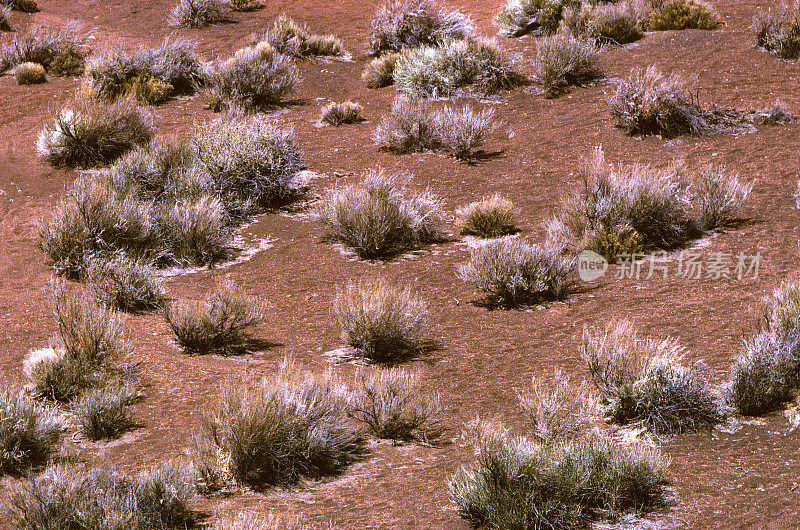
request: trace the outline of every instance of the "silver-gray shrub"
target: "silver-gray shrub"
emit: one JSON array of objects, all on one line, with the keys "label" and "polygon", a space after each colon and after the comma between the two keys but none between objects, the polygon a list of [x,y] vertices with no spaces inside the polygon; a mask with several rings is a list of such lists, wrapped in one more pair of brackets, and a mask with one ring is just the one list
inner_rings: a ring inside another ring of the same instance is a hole
[{"label": "silver-gray shrub", "polygon": [[423,45],[439,45],[449,40],[460,40],[474,37],[475,31],[468,17],[459,11],[443,6],[432,0],[391,0],[378,8],[370,26],[369,44],[373,54],[378,55],[384,51],[397,51],[416,48]]},{"label": "silver-gray shrub", "polygon": [[15,34],[11,41],[0,49],[0,74],[22,63],[31,62],[40,64],[53,75],[63,75],[57,71],[51,73],[51,67],[56,60],[68,56],[79,57],[81,63],[88,52],[86,48],[87,34],[83,30],[81,24],[75,21],[70,21],[57,28],[46,26],[36,26],[24,33]]},{"label": "silver-gray shrub", "polygon": [[796,60],[800,55],[800,1],[796,1],[772,6],[766,11],[758,11],[753,18],[753,30],[755,34],[757,45],[783,60]]},{"label": "silver-gray shrub", "polygon": [[99,300],[110,307],[127,312],[142,312],[151,311],[159,308],[165,303],[164,279],[147,259],[132,259],[120,251],[109,257],[88,256],[86,260],[88,262],[86,275],[92,289]]},{"label": "silver-gray shrub", "polygon": [[4,474],[21,475],[36,467],[45,464],[50,458],[60,437],[61,426],[50,411],[22,391],[7,389],[0,393],[0,476]]},{"label": "silver-gray shrub", "polygon": [[82,432],[86,437],[94,441],[102,439],[113,439],[118,437],[134,425],[131,416],[131,406],[140,396],[137,385],[123,382],[111,382],[100,387],[88,389],[70,404],[70,410],[75,416],[80,424]]},{"label": "silver-gray shrub", "polygon": [[699,209],[699,223],[706,230],[713,230],[735,219],[738,212],[753,189],[754,184],[741,181],[738,176],[729,173],[721,166],[709,166],[702,169],[692,186],[691,191],[694,197],[694,201]]},{"label": "silver-gray shrub", "polygon": [[179,0],[170,13],[168,19],[169,24],[174,27],[182,27],[199,28],[220,23],[224,20],[231,10],[231,3],[227,0]]},{"label": "silver-gray shrub", "polygon": [[495,21],[501,29],[499,34],[509,37],[517,37],[529,34],[537,36],[547,36],[556,32],[563,15],[564,9],[570,6],[580,6],[582,2],[573,0],[507,0],[506,4],[500,10],[496,16]]},{"label": "silver-gray shrub", "polygon": [[583,86],[605,76],[599,64],[599,53],[594,44],[588,41],[567,36],[555,36],[540,39],[537,44],[537,52],[534,61],[534,71],[532,77],[532,82],[540,87],[547,98],[552,98],[568,91],[571,86]]}]

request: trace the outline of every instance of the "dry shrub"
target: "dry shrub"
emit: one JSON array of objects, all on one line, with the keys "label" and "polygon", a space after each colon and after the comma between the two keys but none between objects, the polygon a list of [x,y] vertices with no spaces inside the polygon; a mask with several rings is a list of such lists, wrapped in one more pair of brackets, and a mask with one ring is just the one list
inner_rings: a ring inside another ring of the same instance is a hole
[{"label": "dry shrub", "polygon": [[326,226],[329,239],[343,244],[353,250],[361,259],[389,259],[401,253],[419,248],[423,245],[440,240],[443,236],[441,229],[443,216],[438,198],[427,192],[414,195],[407,194],[403,177],[386,175],[382,170],[367,171],[361,182],[328,190],[314,209],[315,217]]},{"label": "dry shrub", "polygon": [[571,86],[584,86],[604,76],[598,61],[599,55],[593,44],[585,40],[576,39],[572,37],[556,36],[544,38],[537,43],[537,53],[534,62],[534,72],[532,78],[533,83],[540,86],[546,97],[552,98],[568,91]]},{"label": "dry shrub", "polygon": [[236,111],[252,111],[279,105],[285,96],[294,91],[300,80],[298,71],[291,57],[278,52],[274,47],[264,41],[255,46],[238,50],[234,56],[218,64],[209,74],[209,96],[211,100],[211,107],[216,110],[225,109]]},{"label": "dry shrub", "polygon": [[[83,70],[83,59],[88,53],[85,47],[87,36],[78,22],[70,21],[58,28],[52,28],[48,26],[36,26],[24,33],[14,35],[12,41],[0,48],[0,74],[18,65],[28,62],[40,64],[52,75],[80,75]],[[53,64],[58,61],[63,62],[66,57],[73,59],[77,57],[80,63],[79,68],[75,67],[68,71],[62,66],[58,68],[53,68]]]},{"label": "dry shrub", "polygon": [[695,202],[700,209],[699,218],[700,225],[706,230],[714,230],[734,220],[738,212],[753,189],[754,184],[741,181],[738,176],[726,172],[725,168],[709,166],[700,171],[697,179],[693,182],[692,191],[695,198]]},{"label": "dry shrub", "polygon": [[440,148],[448,152],[457,159],[470,161],[474,158],[473,153],[483,142],[486,136],[490,134],[497,128],[497,124],[494,120],[494,109],[483,109],[476,111],[467,105],[461,108],[445,107],[435,113],[435,128]]},{"label": "dry shrub", "polygon": [[496,17],[496,23],[501,27],[500,34],[509,37],[517,37],[529,34],[540,36],[545,36],[556,32],[562,17],[564,9],[568,6],[575,3],[568,0],[507,0],[506,4],[501,8]]},{"label": "dry shrub", "polygon": [[4,474],[21,475],[47,462],[50,458],[60,437],[61,426],[52,413],[23,392],[6,389],[0,392],[0,477]]},{"label": "dry shrub", "polygon": [[274,486],[290,487],[303,479],[319,479],[339,472],[361,454],[362,436],[347,416],[349,392],[328,373],[321,376],[302,371],[287,360],[279,368],[278,373],[257,383],[224,384],[211,412],[206,415],[202,433],[197,441],[197,466],[204,481],[214,483],[226,476],[233,478],[237,483],[259,489]]},{"label": "dry shrub", "polygon": [[641,24],[642,14],[630,0],[604,5],[600,4],[596,5],[583,4],[581,8],[569,9],[564,13],[564,26],[575,37],[589,39],[599,46],[628,44],[642,39],[644,34]]},{"label": "dry shrub", "polygon": [[363,114],[363,107],[359,103],[353,102],[348,100],[342,103],[332,103],[324,107],[321,114],[321,121],[336,126],[344,124],[350,124],[364,121]]},{"label": "dry shrub", "polygon": [[39,11],[38,5],[35,0],[0,0],[0,5],[6,6],[10,11],[11,9],[25,13],[34,13]]},{"label": "dry shrub", "polygon": [[209,354],[234,355],[247,353],[257,346],[257,341],[250,336],[251,329],[263,323],[265,315],[265,307],[263,303],[248,296],[243,289],[227,279],[219,283],[208,295],[205,302],[180,305],[173,303],[165,305],[164,317],[175,335],[178,344],[186,354]]},{"label": "dry shrub", "polygon": [[234,256],[236,250],[233,243],[233,235],[225,208],[219,199],[205,196],[195,200],[180,200],[163,210],[158,218],[162,223],[162,245],[168,256],[167,262],[183,267],[192,266],[201,266],[225,261]]},{"label": "dry shrub", "polygon": [[371,24],[369,43],[372,52],[377,55],[384,51],[397,51],[416,48],[423,45],[436,46],[451,40],[469,39],[475,34],[469,17],[459,11],[450,9],[431,0],[391,0],[378,8]]},{"label": "dry shrub", "polygon": [[275,21],[269,30],[259,40],[270,44],[279,53],[297,57],[326,56],[343,56],[344,52],[341,41],[333,35],[319,35],[311,34],[306,26],[298,23],[282,14]]},{"label": "dry shrub", "polygon": [[58,111],[53,122],[45,126],[39,135],[37,143],[37,149],[41,157],[50,165],[88,168],[110,163],[138,145],[144,145],[154,137],[153,116],[129,99],[121,99],[110,105],[96,102],[85,96],[79,96]]},{"label": "dry shrub", "polygon": [[123,382],[112,382],[101,387],[89,389],[82,393],[79,398],[70,404],[70,410],[77,417],[84,435],[93,441],[116,438],[131,428],[134,424],[131,418],[130,406],[139,398],[139,389],[134,385]]},{"label": "dry shrub", "polygon": [[560,248],[549,246],[530,245],[516,238],[504,238],[490,241],[470,251],[470,261],[458,268],[457,275],[461,280],[474,284],[476,288],[486,293],[488,304],[508,307],[567,298],[574,281],[575,259],[570,257],[563,256]]},{"label": "dry shrub", "polygon": [[175,5],[169,15],[168,20],[170,26],[177,27],[199,28],[211,25],[215,25],[225,20],[231,10],[231,6],[229,0],[179,0],[178,4]]},{"label": "dry shrub", "polygon": [[16,80],[19,85],[25,85],[40,84],[46,82],[47,80],[46,72],[43,66],[37,63],[26,62],[19,65],[14,69],[14,75]]},{"label": "dry shrub", "polygon": [[96,297],[103,303],[112,308],[133,313],[151,311],[162,307],[165,301],[164,280],[155,269],[149,260],[141,258],[135,259],[129,257],[123,253],[117,252],[109,259],[93,256],[88,258],[86,276],[91,285]]},{"label": "dry shrub", "polygon": [[239,511],[235,516],[221,519],[214,524],[213,530],[312,530],[312,527],[306,524],[302,515],[290,517],[284,517],[271,514],[265,517],[252,512]]},{"label": "dry shrub", "polygon": [[430,327],[427,318],[428,312],[427,303],[409,287],[397,287],[381,279],[348,284],[344,289],[337,289],[331,312],[331,318],[340,331],[343,339],[354,349],[353,356],[366,361],[388,364],[398,363],[414,357],[424,351],[427,346]]},{"label": "dry shrub", "polygon": [[230,6],[233,11],[242,12],[249,12],[258,10],[264,7],[264,5],[261,0],[230,0]]},{"label": "dry shrub", "polygon": [[433,442],[442,434],[443,430],[436,417],[441,411],[438,394],[430,394],[423,389],[417,373],[401,369],[389,369],[359,375],[351,406],[351,415],[367,425],[370,433],[376,437],[396,441],[419,441],[423,443]]},{"label": "dry shrub", "polygon": [[473,235],[484,238],[495,238],[514,233],[516,229],[514,217],[514,206],[511,201],[497,194],[479,201],[471,203],[456,210],[455,215],[455,227],[461,235]]},{"label": "dry shrub", "polygon": [[714,30],[720,25],[720,18],[715,9],[709,4],[700,0],[667,0],[660,3],[649,15],[647,29],[652,31],[693,29]]},{"label": "dry shrub", "polygon": [[0,32],[8,31],[12,31],[13,29],[10,22],[11,14],[11,8],[7,6],[3,7],[0,7]]},{"label": "dry shrub", "polygon": [[785,3],[771,7],[766,11],[760,10],[753,17],[753,29],[755,33],[757,46],[761,47],[781,59],[793,61],[800,57],[800,1],[796,0],[792,3]]},{"label": "dry shrub", "polygon": [[401,53],[389,52],[373,59],[369,62],[362,73],[362,78],[365,82],[367,87],[373,89],[382,88],[394,84],[394,71],[397,61],[401,58]]}]

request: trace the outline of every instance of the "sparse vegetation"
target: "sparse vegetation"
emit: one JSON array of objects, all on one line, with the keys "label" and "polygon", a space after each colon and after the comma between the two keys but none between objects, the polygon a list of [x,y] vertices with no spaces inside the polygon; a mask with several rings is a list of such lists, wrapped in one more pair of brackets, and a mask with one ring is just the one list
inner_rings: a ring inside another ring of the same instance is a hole
[{"label": "sparse vegetation", "polygon": [[516,229],[514,217],[514,206],[511,201],[497,194],[479,201],[471,203],[456,210],[455,215],[455,227],[461,235],[473,235],[484,238],[495,238],[514,233]]},{"label": "sparse vegetation", "polygon": [[517,37],[529,34],[540,36],[546,36],[556,32],[562,17],[564,9],[572,3],[568,0],[508,0],[496,16],[496,23],[501,27],[500,34],[509,37]]},{"label": "sparse vegetation", "polygon": [[357,123],[364,120],[363,115],[363,108],[359,103],[348,101],[341,103],[332,103],[322,108],[321,121],[336,126],[347,124]]},{"label": "sparse vegetation", "polygon": [[4,474],[22,475],[31,469],[46,463],[55,449],[55,445],[59,440],[61,427],[52,413],[39,404],[32,398],[21,391],[6,389],[0,393],[0,477]]},{"label": "sparse vegetation", "polygon": [[372,21],[369,42],[372,51],[376,56],[385,51],[397,52],[406,49],[412,49],[421,46],[437,46],[453,40],[470,39],[475,33],[469,18],[458,10],[454,10],[441,5],[432,0],[391,0],[378,8]]},{"label": "sparse vegetation", "polygon": [[35,63],[29,63],[25,62],[17,66],[14,70],[15,79],[19,85],[25,85],[40,84],[47,81],[46,72],[42,65]]},{"label": "sparse vegetation", "polygon": [[290,487],[302,479],[317,479],[336,473],[357,458],[361,451],[362,436],[347,416],[348,390],[328,373],[320,376],[302,371],[286,360],[276,374],[259,382],[223,386],[212,412],[207,415],[203,431],[197,443],[196,463],[202,480],[209,485],[219,485],[221,478],[230,477],[238,483],[258,489],[273,486]]},{"label": "sparse vegetation", "polygon": [[168,19],[169,24],[174,27],[180,27],[199,28],[211,25],[215,25],[225,20],[231,10],[231,3],[227,0],[179,0],[170,13]]},{"label": "sparse vegetation", "polygon": [[389,52],[373,59],[369,62],[362,73],[362,78],[365,82],[367,87],[373,89],[382,88],[394,84],[394,70],[397,62],[402,55],[401,53]]},{"label": "sparse vegetation", "polygon": [[332,319],[341,332],[342,338],[354,349],[353,356],[366,361],[388,364],[394,364],[409,359],[422,352],[427,345],[429,329],[427,318],[428,310],[426,302],[410,288],[394,286],[383,279],[348,284],[344,289],[337,289],[331,313]]},{"label": "sparse vegetation", "polygon": [[165,309],[165,319],[174,333],[178,344],[188,354],[208,354],[233,355],[246,353],[253,348],[255,341],[250,334],[251,329],[263,322],[265,314],[263,304],[247,295],[242,288],[229,281],[219,283],[209,294],[205,302],[185,305],[168,304]]},{"label": "sparse vegetation", "polygon": [[755,33],[757,45],[781,59],[789,61],[797,60],[800,55],[800,1],[795,0],[794,2],[784,3],[770,7],[767,11],[760,10],[753,17],[753,29]]},{"label": "sparse vegetation", "polygon": [[341,41],[333,35],[319,35],[311,34],[306,26],[298,23],[282,14],[275,21],[269,30],[259,40],[272,46],[278,53],[298,57],[325,56],[343,56],[344,52]]},{"label": "sparse vegetation", "polygon": [[362,259],[389,259],[397,255],[442,238],[442,214],[438,199],[428,192],[412,195],[407,194],[402,177],[388,176],[381,170],[367,171],[361,182],[328,190],[314,209],[316,218],[326,226],[329,239],[343,244],[351,249]]},{"label": "sparse vegetation", "polygon": [[490,241],[470,251],[470,261],[458,268],[457,276],[464,281],[474,284],[476,288],[486,293],[488,304],[509,307],[545,301],[558,300],[566,298],[574,281],[574,258],[562,255],[560,248],[549,246],[530,245],[516,238],[503,238]]},{"label": "sparse vegetation", "polygon": [[720,18],[718,14],[710,4],[701,0],[660,0],[648,17],[648,30],[658,31],[669,30],[681,30],[690,29],[713,30],[719,26]]},{"label": "sparse vegetation", "polygon": [[58,76],[81,75],[83,71],[83,61],[88,52],[85,46],[87,36],[79,23],[71,21],[58,28],[53,28],[46,26],[36,26],[24,33],[14,35],[12,41],[0,48],[0,74],[23,63],[35,63],[40,64],[52,75]]},{"label": "sparse vegetation", "polygon": [[599,55],[594,45],[586,40],[581,40],[570,37],[554,36],[541,39],[537,44],[537,53],[534,62],[534,72],[532,78],[533,83],[540,86],[546,97],[552,98],[568,91],[571,86],[584,86],[604,76],[598,61]]}]

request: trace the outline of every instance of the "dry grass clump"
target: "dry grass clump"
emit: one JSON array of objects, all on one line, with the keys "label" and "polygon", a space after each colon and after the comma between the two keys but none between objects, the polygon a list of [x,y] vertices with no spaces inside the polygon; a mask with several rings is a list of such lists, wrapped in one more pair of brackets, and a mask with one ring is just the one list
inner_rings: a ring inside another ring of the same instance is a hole
[{"label": "dry grass clump", "polygon": [[170,26],[177,27],[199,28],[211,25],[215,25],[225,20],[231,10],[231,3],[227,0],[179,0],[178,4],[175,5],[169,15],[168,20]]},{"label": "dry grass clump", "polygon": [[321,35],[311,34],[306,26],[298,23],[285,15],[281,15],[274,21],[273,26],[258,40],[270,44],[279,53],[297,57],[328,56],[343,56],[344,52],[341,41],[333,35]]},{"label": "dry grass clump", "polygon": [[389,259],[401,253],[419,248],[423,245],[440,240],[443,236],[441,227],[443,215],[438,199],[428,192],[410,195],[405,191],[404,178],[386,175],[382,170],[372,170],[367,172],[361,182],[328,190],[314,209],[315,217],[324,224],[327,230],[327,237],[350,248],[362,259]]},{"label": "dry grass clump", "polygon": [[154,136],[153,116],[131,100],[123,99],[109,105],[96,102],[85,96],[77,97],[58,111],[53,122],[45,126],[38,136],[37,149],[40,156],[50,165],[88,168],[110,163],[135,147],[149,142]]},{"label": "dry grass clump", "polygon": [[164,279],[158,273],[149,260],[141,258],[135,259],[129,257],[119,251],[110,258],[92,256],[88,260],[86,275],[97,298],[103,303],[112,308],[132,313],[152,311],[162,307],[165,302]]},{"label": "dry grass clump", "polygon": [[25,85],[40,84],[47,81],[46,71],[42,65],[35,63],[26,62],[19,65],[14,69],[14,75],[16,80],[19,85]]},{"label": "dry grass clump", "polygon": [[792,3],[785,3],[770,7],[767,11],[759,10],[753,17],[753,29],[756,36],[757,46],[761,47],[779,58],[784,60],[795,61],[800,57],[800,1],[796,0]]},{"label": "dry grass clump", "polygon": [[530,245],[516,238],[503,238],[490,241],[470,251],[470,261],[458,268],[457,275],[461,280],[474,284],[476,288],[486,293],[488,304],[508,307],[567,298],[574,281],[575,258],[562,255],[561,249],[551,246]]},{"label": "dry grass clump", "polygon": [[692,186],[692,190],[697,206],[700,210],[699,217],[700,225],[706,230],[713,230],[723,226],[736,218],[738,212],[753,189],[754,184],[741,181],[737,175],[730,174],[722,167],[709,166],[700,170],[699,174]]},{"label": "dry grass clump", "polygon": [[364,121],[363,114],[363,108],[361,104],[349,100],[342,103],[331,103],[323,108],[320,121],[336,126]]},{"label": "dry grass clump", "polygon": [[496,40],[482,38],[474,40],[449,40],[437,46],[421,46],[403,54],[396,63],[393,71],[394,83],[399,91],[415,97],[449,97],[461,92],[475,92],[479,94],[492,94],[502,90],[508,90],[525,83],[526,79],[515,69],[515,62]]},{"label": "dry grass clump", "polygon": [[564,26],[575,37],[589,39],[599,46],[628,44],[640,40],[645,36],[641,25],[643,16],[630,0],[618,3],[590,5],[585,3],[579,8],[567,10],[564,15]]},{"label": "dry grass clump", "polygon": [[715,30],[721,22],[719,15],[710,4],[701,0],[660,0],[651,3],[657,4],[649,14],[646,28],[653,31],[697,29],[706,30]]},{"label": "dry grass clump", "polygon": [[166,38],[158,47],[141,47],[131,52],[120,47],[107,48],[92,56],[86,66],[86,79],[92,95],[100,99],[112,101],[121,96],[130,94],[140,101],[152,104],[160,103],[176,95],[192,94],[203,85],[206,74],[206,67],[196,53],[193,42],[177,39]]},{"label": "dry grass clump", "polygon": [[516,228],[514,216],[514,205],[509,199],[496,194],[480,201],[471,203],[456,210],[455,215],[455,226],[458,232],[463,235],[473,235],[484,238],[496,238],[516,232]]},{"label": "dry grass clump", "polygon": [[406,49],[412,49],[421,46],[437,46],[451,40],[460,40],[472,38],[475,32],[469,17],[460,12],[441,5],[432,0],[391,0],[378,8],[372,21],[369,37],[369,44],[373,54],[378,55],[386,50],[396,52]]},{"label": "dry grass clump", "polygon": [[285,96],[294,91],[300,80],[299,73],[291,57],[279,52],[271,45],[265,42],[261,42],[256,45],[238,50],[234,56],[220,63],[211,70],[208,80],[211,106],[214,110],[252,111],[279,105]]},{"label": "dry grass clump", "polygon": [[603,398],[606,414],[611,422],[622,425],[634,422],[638,422],[659,434],[672,434],[693,431],[712,426],[721,421],[722,417],[716,400],[710,391],[710,377],[704,365],[697,363],[687,367],[680,364],[685,350],[673,339],[656,340],[648,338],[640,339],[631,322],[621,321],[609,325],[603,330],[584,329],[581,355],[587,363],[593,381]]},{"label": "dry grass clump", "polygon": [[251,329],[262,323],[265,317],[265,307],[263,303],[248,296],[242,288],[229,281],[222,281],[208,295],[205,302],[179,305],[175,303],[166,304],[164,312],[164,317],[175,335],[176,341],[186,354],[209,354],[234,355],[247,353],[257,345],[257,341],[251,336]]},{"label": "dry grass clump", "polygon": [[369,62],[362,73],[362,78],[368,88],[376,89],[392,85],[394,82],[394,70],[397,62],[402,55],[401,53],[389,52],[373,59]]},{"label": "dry grass clump", "polygon": [[270,514],[265,517],[252,512],[239,511],[235,516],[230,516],[219,520],[212,526],[213,530],[313,530],[313,527],[307,525],[302,515],[290,517],[283,517]]},{"label": "dry grass clump", "polygon": [[38,6],[35,0],[0,0],[0,4],[10,9],[26,13],[34,13],[39,11]]},{"label": "dry grass clump", "polygon": [[289,487],[304,479],[319,479],[339,472],[361,454],[362,435],[347,416],[349,393],[346,387],[336,381],[331,374],[317,375],[302,371],[287,360],[279,368],[279,372],[256,383],[224,384],[211,412],[205,415],[204,429],[196,443],[196,463],[202,482],[211,490],[224,486],[227,480],[258,489],[274,486]]},{"label": "dry grass clump", "polygon": [[534,62],[534,71],[532,77],[532,82],[541,87],[546,97],[553,98],[568,91],[571,86],[584,86],[605,76],[599,65],[599,53],[591,42],[563,36],[554,36],[541,39],[537,44],[537,52]]},{"label": "dry grass clump", "polygon": [[58,28],[53,28],[46,26],[36,26],[24,33],[14,35],[12,41],[0,48],[0,74],[23,63],[34,63],[41,64],[49,74],[56,76],[77,76],[82,74],[84,59],[88,52],[85,46],[87,36],[78,22],[70,21]]},{"label": "dry grass clump", "polygon": [[427,303],[409,287],[397,287],[381,279],[348,284],[344,289],[337,289],[331,312],[331,318],[340,331],[344,341],[354,349],[353,356],[364,361],[388,364],[395,364],[414,357],[426,349],[430,327],[427,319],[428,311]]},{"label": "dry grass clump", "polygon": [[496,22],[501,29],[499,34],[509,37],[517,37],[529,34],[544,36],[555,33],[561,21],[564,9],[573,3],[568,0],[507,0],[506,4],[500,10],[496,16]]},{"label": "dry grass clump", "polygon": [[98,529],[125,528],[135,530],[153,529],[176,530],[194,527],[199,519],[198,514],[189,508],[189,503],[196,494],[191,484],[192,478],[178,468],[177,464],[169,463],[142,471],[137,477],[130,478],[111,468],[97,468],[85,472],[63,465],[51,465],[39,476],[31,479],[27,486],[13,497],[11,514],[14,527],[22,530],[94,528]]},{"label": "dry grass clump", "polygon": [[53,414],[23,392],[6,389],[0,392],[0,476],[6,474],[21,475],[36,467],[42,465],[48,461],[60,436],[61,427]]},{"label": "dry grass clump", "polygon": [[354,393],[350,414],[360,421],[366,424],[370,433],[379,438],[405,442],[418,441],[425,443],[433,442],[442,434],[443,430],[436,417],[441,411],[438,394],[429,394],[423,388],[417,373],[401,369],[376,370],[368,375],[361,373],[357,379],[357,388]]}]

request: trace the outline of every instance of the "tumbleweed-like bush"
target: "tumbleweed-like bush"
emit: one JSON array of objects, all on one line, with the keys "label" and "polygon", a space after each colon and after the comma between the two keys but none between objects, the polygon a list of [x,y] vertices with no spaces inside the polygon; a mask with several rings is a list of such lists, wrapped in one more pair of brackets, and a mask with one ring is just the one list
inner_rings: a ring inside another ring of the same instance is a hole
[{"label": "tumbleweed-like bush", "polygon": [[16,80],[19,85],[25,85],[40,84],[47,81],[46,72],[43,66],[37,63],[31,63],[27,62],[19,65],[14,69],[14,75]]},{"label": "tumbleweed-like bush", "polygon": [[581,8],[568,9],[564,15],[564,26],[573,36],[590,40],[599,46],[628,44],[642,39],[644,34],[641,24],[643,16],[640,10],[636,9],[630,0],[617,3],[592,5],[584,3]]},{"label": "tumbleweed-like bush", "polygon": [[378,8],[371,24],[369,43],[372,52],[377,55],[384,51],[397,51],[416,48],[423,45],[436,46],[450,40],[459,40],[472,38],[475,32],[468,17],[459,11],[448,8],[431,0],[391,0]]},{"label": "tumbleweed-like bush", "polygon": [[47,462],[55,449],[55,445],[59,440],[61,427],[52,413],[23,392],[7,389],[0,393],[0,474],[22,475],[30,470]]},{"label": "tumbleweed-like bush", "polygon": [[74,21],[70,21],[57,28],[52,28],[48,26],[36,26],[24,33],[15,34],[11,42],[0,48],[0,74],[20,64],[29,62],[40,64],[52,75],[59,76],[76,76],[82,74],[84,59],[88,52],[85,46],[87,36],[80,24]]},{"label": "tumbleweed-like bush", "polygon": [[693,29],[712,30],[717,28],[720,23],[720,16],[711,5],[701,0],[664,0],[659,2],[657,6],[649,15],[647,22],[647,29],[652,31]]},{"label": "tumbleweed-like bush", "polygon": [[455,227],[461,235],[473,235],[484,238],[495,238],[514,233],[516,229],[514,217],[514,205],[510,200],[497,194],[472,203],[455,210]]},{"label": "tumbleweed-like bush", "polygon": [[314,209],[315,217],[325,225],[328,239],[341,243],[352,250],[362,259],[389,259],[401,253],[419,248],[423,245],[439,240],[443,237],[442,228],[443,214],[437,198],[428,192],[411,195],[406,192],[403,178],[386,175],[382,170],[372,170],[367,172],[361,182],[328,190]]},{"label": "tumbleweed-like bush", "polygon": [[356,123],[364,120],[363,115],[363,107],[359,103],[353,102],[349,100],[341,103],[332,103],[322,108],[321,121],[335,126]]},{"label": "tumbleweed-like bush", "polygon": [[541,39],[537,44],[537,53],[533,63],[535,68],[532,77],[532,83],[540,86],[546,97],[552,98],[568,91],[571,86],[584,86],[604,76],[603,72],[599,65],[599,53],[591,42],[563,36],[554,36]]},{"label": "tumbleweed-like bush", "polygon": [[168,19],[169,24],[174,27],[182,27],[199,28],[220,23],[225,20],[231,10],[231,6],[229,0],[179,0],[170,13]]},{"label": "tumbleweed-like bush", "polygon": [[325,56],[343,56],[344,52],[341,41],[333,35],[319,35],[311,34],[306,26],[298,23],[282,14],[276,19],[271,28],[259,39],[269,44],[282,54],[298,57]]}]

